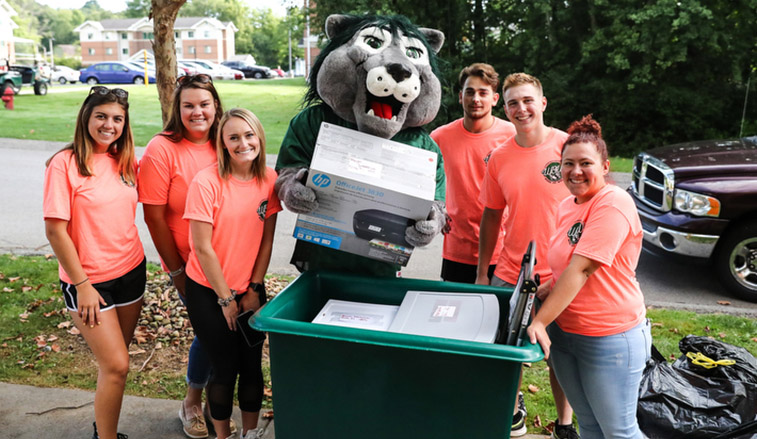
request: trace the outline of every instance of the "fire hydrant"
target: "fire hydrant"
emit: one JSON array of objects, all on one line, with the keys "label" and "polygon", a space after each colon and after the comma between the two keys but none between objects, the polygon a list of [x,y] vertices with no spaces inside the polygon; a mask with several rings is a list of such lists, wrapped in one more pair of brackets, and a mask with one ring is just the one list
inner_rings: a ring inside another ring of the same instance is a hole
[{"label": "fire hydrant", "polygon": [[9,110],[13,110],[14,108],[14,93],[11,87],[6,87],[1,98],[2,100],[5,104],[5,108]]}]

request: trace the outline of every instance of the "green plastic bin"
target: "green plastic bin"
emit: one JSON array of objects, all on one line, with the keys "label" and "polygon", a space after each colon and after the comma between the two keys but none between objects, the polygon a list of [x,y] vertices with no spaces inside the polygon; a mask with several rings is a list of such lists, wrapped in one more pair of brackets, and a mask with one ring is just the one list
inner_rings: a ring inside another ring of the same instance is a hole
[{"label": "green plastic bin", "polygon": [[509,438],[516,392],[522,363],[539,361],[544,357],[539,345],[518,347],[316,324],[310,322],[329,299],[396,305],[400,305],[407,290],[450,292],[493,293],[506,303],[513,289],[414,279],[365,277],[327,272],[307,272],[300,276],[251,319],[251,327],[269,333],[272,385],[274,390],[275,432],[277,439],[300,439],[309,438],[348,439],[455,438],[498,439]]}]

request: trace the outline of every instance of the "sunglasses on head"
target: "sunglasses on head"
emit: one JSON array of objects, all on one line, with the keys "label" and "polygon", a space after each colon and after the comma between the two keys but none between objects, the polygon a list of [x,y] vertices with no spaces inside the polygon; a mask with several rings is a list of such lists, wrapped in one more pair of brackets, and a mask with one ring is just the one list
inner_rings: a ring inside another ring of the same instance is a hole
[{"label": "sunglasses on head", "polygon": [[110,93],[114,95],[118,98],[128,99],[128,93],[125,89],[117,88],[110,89],[104,86],[92,86],[89,92],[89,95],[95,94],[102,95],[106,95]]},{"label": "sunglasses on head", "polygon": [[179,86],[188,84],[192,82],[196,82],[205,84],[206,83],[212,83],[212,79],[209,75],[205,74],[197,74],[195,75],[189,75],[181,76],[177,78],[177,83]]}]

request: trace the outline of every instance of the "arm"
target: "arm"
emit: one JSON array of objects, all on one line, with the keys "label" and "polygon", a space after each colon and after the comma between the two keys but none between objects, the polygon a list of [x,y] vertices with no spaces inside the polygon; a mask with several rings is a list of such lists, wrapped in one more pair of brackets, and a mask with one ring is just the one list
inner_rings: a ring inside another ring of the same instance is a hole
[{"label": "arm", "polygon": [[488,271],[492,255],[497,244],[504,209],[493,209],[485,207],[482,216],[479,235],[479,256],[477,268],[477,273],[476,284],[485,285],[489,285]]},{"label": "arm", "polygon": [[[161,205],[143,204],[144,218],[154,244],[162,260],[171,273],[185,266],[185,261],[181,258],[172,234],[168,225],[165,219],[165,215],[167,206],[165,204]],[[171,277],[180,295],[184,296],[185,292],[186,274],[183,272],[178,275]]]},{"label": "arm", "polygon": [[[222,268],[216,253],[212,246],[213,224],[194,220],[190,220],[190,231],[194,244],[194,249],[196,253],[202,269],[211,286],[220,299],[226,299],[232,295],[231,291],[223,275]],[[230,330],[236,331],[236,318],[238,314],[238,308],[235,300],[231,300],[228,306],[221,308]]]},{"label": "arm", "polygon": [[532,343],[539,342],[547,359],[549,355],[549,348],[551,343],[546,332],[546,327],[556,319],[559,315],[573,300],[589,278],[601,265],[600,263],[575,253],[571,258],[569,265],[560,276],[529,327],[527,332]]},{"label": "arm", "polygon": [[[264,278],[270,262],[277,217],[276,213],[265,219],[264,229],[262,239],[251,277],[250,282],[264,284]],[[253,291],[252,287],[250,286],[240,302],[243,311],[250,309],[255,310],[259,309],[262,305],[257,292]]]},{"label": "arm", "polygon": [[106,305],[105,301],[89,280],[87,275],[84,271],[78,256],[78,253],[70,236],[67,231],[68,221],[57,219],[45,218],[45,229],[46,235],[55,254],[64,270],[68,275],[72,282],[80,284],[76,286],[79,317],[90,327],[100,324],[100,304]]}]

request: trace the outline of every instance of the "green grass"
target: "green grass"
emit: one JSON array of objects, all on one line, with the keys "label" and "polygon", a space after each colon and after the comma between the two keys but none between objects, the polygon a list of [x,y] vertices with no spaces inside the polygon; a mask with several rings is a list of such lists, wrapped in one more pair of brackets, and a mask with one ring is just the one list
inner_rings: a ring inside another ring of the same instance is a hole
[{"label": "green grass", "polygon": [[[48,387],[64,387],[94,390],[96,377],[94,359],[79,335],[74,337],[58,325],[70,320],[64,308],[57,280],[57,263],[53,257],[0,255],[0,381]],[[757,354],[757,320],[722,314],[697,314],[693,312],[650,308],[648,315],[653,324],[652,331],[654,343],[663,355],[671,361],[680,355],[677,343],[687,334],[707,336],[746,348],[753,354]],[[162,347],[144,371],[138,372],[154,345],[132,345],[131,350],[143,348],[147,352],[134,356],[126,390],[127,394],[158,398],[182,399],[184,395],[185,386],[183,377],[188,344]],[[529,413],[528,424],[530,433],[543,433],[543,429],[533,426],[537,415],[544,426],[556,418],[548,380],[547,364],[543,361],[526,367],[522,387]],[[147,270],[154,273],[159,268],[152,264]],[[267,382],[270,378],[268,367],[264,367]],[[49,347],[40,346],[40,339]]]},{"label": "green grass", "polygon": [[[43,96],[28,94],[15,96],[15,111],[2,111],[3,137],[38,140],[68,142],[72,140],[76,117],[81,104],[89,91],[89,86],[79,85],[66,87],[53,87],[53,89],[67,91]],[[216,81],[215,84],[225,109],[241,107],[251,110],[260,118],[267,135],[267,153],[277,153],[289,122],[296,113],[305,90],[305,81],[301,78],[270,81]],[[130,114],[131,124],[137,146],[145,146],[154,135],[162,129],[162,120],[156,85],[143,86],[129,85],[112,85],[129,90]]]},{"label": "green grass", "polygon": [[629,173],[632,171],[634,158],[610,157],[611,168],[611,172],[620,172]]}]

